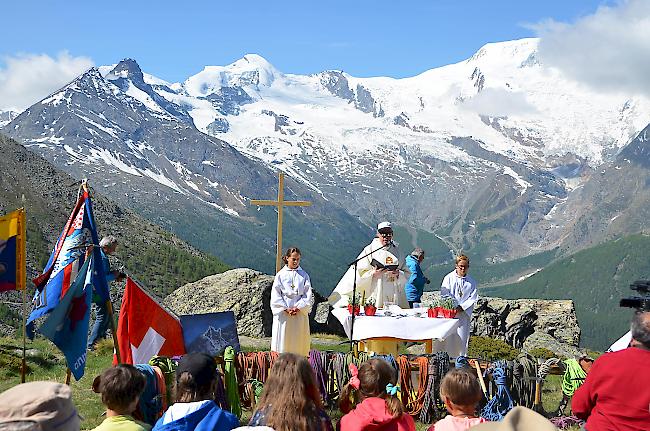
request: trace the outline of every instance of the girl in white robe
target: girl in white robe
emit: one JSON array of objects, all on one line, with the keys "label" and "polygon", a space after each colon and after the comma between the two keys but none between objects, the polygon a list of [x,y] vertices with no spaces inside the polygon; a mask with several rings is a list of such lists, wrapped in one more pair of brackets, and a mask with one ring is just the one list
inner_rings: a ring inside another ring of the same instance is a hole
[{"label": "girl in white robe", "polygon": [[270,305],[273,316],[271,350],[280,353],[292,353],[304,356],[308,356],[311,344],[309,322],[309,314],[311,310],[312,292],[311,284],[309,275],[299,266],[301,255],[299,248],[290,247],[282,258],[286,265],[276,274],[271,291]]}]

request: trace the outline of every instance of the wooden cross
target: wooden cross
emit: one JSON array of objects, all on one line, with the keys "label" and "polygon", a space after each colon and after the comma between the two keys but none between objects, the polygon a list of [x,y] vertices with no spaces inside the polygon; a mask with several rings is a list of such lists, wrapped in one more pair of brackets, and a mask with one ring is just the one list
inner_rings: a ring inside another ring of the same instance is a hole
[{"label": "wooden cross", "polygon": [[278,195],[277,201],[269,200],[251,200],[251,204],[261,206],[265,206],[269,205],[278,207],[277,241],[276,260],[276,273],[279,272],[282,267],[282,235],[283,213],[283,206],[310,206],[312,202],[304,201],[284,201],[284,172],[279,172]]}]

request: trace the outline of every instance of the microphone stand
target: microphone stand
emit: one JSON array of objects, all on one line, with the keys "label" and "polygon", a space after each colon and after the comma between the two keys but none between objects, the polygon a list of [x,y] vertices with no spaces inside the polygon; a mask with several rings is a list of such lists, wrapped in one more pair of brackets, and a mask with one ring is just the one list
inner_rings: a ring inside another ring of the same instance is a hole
[{"label": "microphone stand", "polygon": [[356,296],[357,280],[356,276],[357,274],[357,266],[359,261],[372,254],[383,249],[387,249],[394,243],[390,240],[387,244],[380,247],[356,259],[348,264],[348,267],[354,266],[353,298],[352,303],[350,338],[350,351],[353,352],[353,336],[355,317]]}]

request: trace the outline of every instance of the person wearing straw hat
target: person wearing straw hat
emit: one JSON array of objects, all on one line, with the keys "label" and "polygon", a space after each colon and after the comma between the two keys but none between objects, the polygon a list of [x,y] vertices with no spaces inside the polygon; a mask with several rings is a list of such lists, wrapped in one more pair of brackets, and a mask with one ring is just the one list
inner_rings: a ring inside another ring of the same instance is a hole
[{"label": "person wearing straw hat", "polygon": [[471,431],[556,431],[558,430],[550,421],[532,410],[522,406],[517,406],[507,413],[503,420],[498,422],[487,422],[476,425],[469,430]]},{"label": "person wearing straw hat", "polygon": [[46,381],[35,381],[17,385],[0,394],[0,430],[69,431],[75,431],[80,429],[80,418],[72,399],[72,392],[69,386],[61,383]]}]

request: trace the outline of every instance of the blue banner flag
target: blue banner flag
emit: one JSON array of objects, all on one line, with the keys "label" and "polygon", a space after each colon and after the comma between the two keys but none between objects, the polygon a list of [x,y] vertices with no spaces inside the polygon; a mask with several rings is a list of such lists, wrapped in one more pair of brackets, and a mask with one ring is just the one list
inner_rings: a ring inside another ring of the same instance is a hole
[{"label": "blue banner flag", "polygon": [[[80,197],[61,234],[58,239],[42,274],[33,280],[37,288],[33,302],[34,304],[32,311],[27,321],[27,334],[32,339],[34,334],[34,320],[47,314],[55,308],[66,293],[77,276],[79,269],[84,263],[88,246],[94,245],[92,253],[95,262],[101,262],[101,256],[91,202],[89,194],[85,190]],[[110,299],[108,284],[102,264],[96,264],[92,272],[92,284],[95,291],[102,301],[106,301]]]},{"label": "blue banner flag", "polygon": [[62,352],[66,359],[67,365],[77,381],[84,375],[86,359],[89,322],[92,292],[92,274],[96,265],[94,265],[95,260],[92,256],[83,265],[79,271],[76,278],[57,305],[40,327],[39,332],[52,341]]}]

